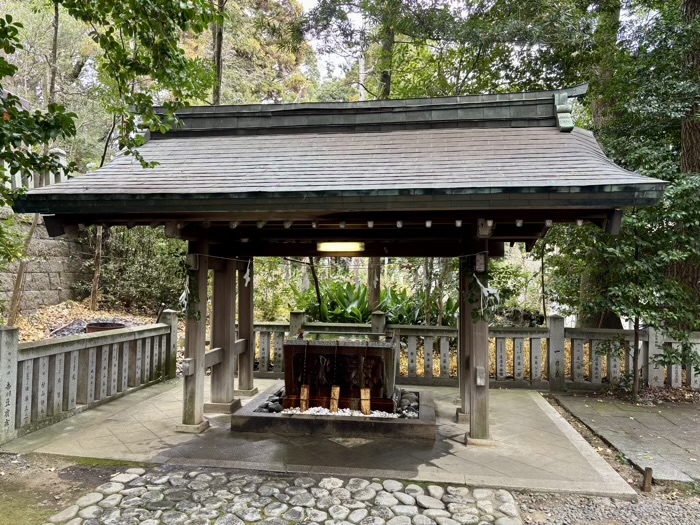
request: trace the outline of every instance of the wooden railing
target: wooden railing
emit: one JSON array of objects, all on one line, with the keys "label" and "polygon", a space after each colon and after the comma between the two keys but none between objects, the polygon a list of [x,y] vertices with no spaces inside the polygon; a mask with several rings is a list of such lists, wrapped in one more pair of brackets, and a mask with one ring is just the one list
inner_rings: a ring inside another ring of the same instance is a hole
[{"label": "wooden railing", "polygon": [[[492,386],[557,390],[572,389],[594,390],[620,383],[632,370],[632,349],[635,333],[631,330],[585,329],[565,328],[563,317],[551,316],[546,327],[528,328],[493,327],[489,329],[491,362],[490,373]],[[305,338],[381,336],[390,333],[398,337],[400,344],[400,376],[396,379],[401,383],[440,385],[454,385],[457,380],[457,357],[458,333],[456,328],[440,326],[385,325],[382,319],[374,317],[372,323],[358,324],[305,322],[302,312],[292,312],[289,322],[255,323],[258,345],[256,377],[275,378],[283,377],[282,347],[284,339],[303,330]],[[643,329],[640,333],[640,365],[644,382],[652,386],[688,386],[700,390],[700,375],[696,374],[692,366],[676,365],[665,368],[656,365],[655,357],[663,351],[664,345],[679,344],[674,341],[665,341],[659,332]],[[696,334],[692,340],[696,351],[700,353],[700,334]],[[620,351],[620,341],[626,342],[626,351]]]},{"label": "wooden railing", "polygon": [[162,323],[152,325],[18,344],[18,329],[4,327],[0,328],[0,369],[2,418],[0,422],[0,444],[86,409],[116,398],[130,391],[176,375],[177,313],[166,310],[161,317]]}]

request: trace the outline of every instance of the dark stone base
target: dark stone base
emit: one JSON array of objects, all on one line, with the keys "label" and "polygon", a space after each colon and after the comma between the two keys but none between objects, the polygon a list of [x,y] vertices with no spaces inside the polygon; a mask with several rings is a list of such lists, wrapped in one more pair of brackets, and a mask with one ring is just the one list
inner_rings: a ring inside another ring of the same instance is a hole
[{"label": "dark stone base", "polygon": [[389,419],[362,417],[289,415],[280,413],[254,412],[266,399],[277,392],[284,386],[282,382],[274,385],[251,400],[231,416],[231,430],[239,432],[300,434],[351,437],[378,437],[436,440],[437,428],[434,404],[431,392],[420,391],[420,407],[418,419]]}]

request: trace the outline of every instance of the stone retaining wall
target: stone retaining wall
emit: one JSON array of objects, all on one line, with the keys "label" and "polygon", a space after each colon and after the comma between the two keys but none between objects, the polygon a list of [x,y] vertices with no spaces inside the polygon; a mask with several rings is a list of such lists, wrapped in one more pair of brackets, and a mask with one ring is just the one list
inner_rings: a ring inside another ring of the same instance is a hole
[{"label": "stone retaining wall", "polygon": [[[24,290],[20,307],[20,311],[30,311],[45,305],[52,305],[74,298],[73,286],[78,280],[87,278],[82,272],[83,262],[89,258],[75,234],[68,234],[58,238],[49,238],[42,219],[36,230],[29,248],[29,262],[25,276]],[[0,272],[0,300],[5,308],[9,307],[19,264],[17,260]],[[24,239],[30,228],[32,219],[31,214],[15,216],[16,227],[21,231]],[[5,222],[12,212],[9,208],[2,208],[0,212],[0,221]]]}]

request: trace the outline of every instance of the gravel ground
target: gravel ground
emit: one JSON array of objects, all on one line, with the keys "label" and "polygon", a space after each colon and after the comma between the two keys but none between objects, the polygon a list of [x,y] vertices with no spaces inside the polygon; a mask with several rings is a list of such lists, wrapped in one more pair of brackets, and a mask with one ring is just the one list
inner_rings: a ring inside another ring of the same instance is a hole
[{"label": "gravel ground", "polygon": [[515,496],[520,506],[522,518],[525,524],[552,525],[698,525],[700,521],[700,498],[687,494],[680,495],[674,500],[667,494],[653,494],[649,496],[641,496],[637,503],[611,500],[610,498],[599,498],[538,494],[520,494]]}]

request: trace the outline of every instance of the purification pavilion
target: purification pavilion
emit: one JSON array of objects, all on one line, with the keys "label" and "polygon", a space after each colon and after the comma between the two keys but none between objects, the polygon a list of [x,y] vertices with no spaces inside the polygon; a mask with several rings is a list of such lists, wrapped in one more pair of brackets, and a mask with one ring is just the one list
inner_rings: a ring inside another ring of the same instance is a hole
[{"label": "purification pavilion", "polygon": [[[473,293],[473,277],[486,269],[486,256],[501,256],[505,242],[533,243],[555,223],[592,223],[615,235],[626,207],[654,205],[661,199],[665,183],[626,171],[608,160],[591,133],[573,126],[570,98],[585,93],[585,86],[568,90],[426,99],[336,103],[191,107],[178,113],[182,126],[164,134],[152,134],[139,150],[145,159],[159,164],[146,170],[131,156],[121,156],[99,170],[58,184],[32,190],[14,205],[17,212],[43,214],[51,237],[91,225],[164,226],[168,235],[189,241],[190,313],[187,319],[185,397],[182,428],[197,431],[205,427],[203,393],[205,366],[219,362],[212,377],[212,411],[234,410],[234,366],[238,361],[239,389],[252,391],[255,344],[253,328],[253,257],[338,255],[460,257],[459,367],[461,412],[469,417],[471,438],[488,438],[488,332],[486,323],[470,315],[479,299]],[[214,272],[212,347],[220,348],[215,357],[204,356],[208,269]],[[342,242],[331,252],[319,252],[321,242]],[[238,331],[235,327],[236,293],[238,297]]]}]

